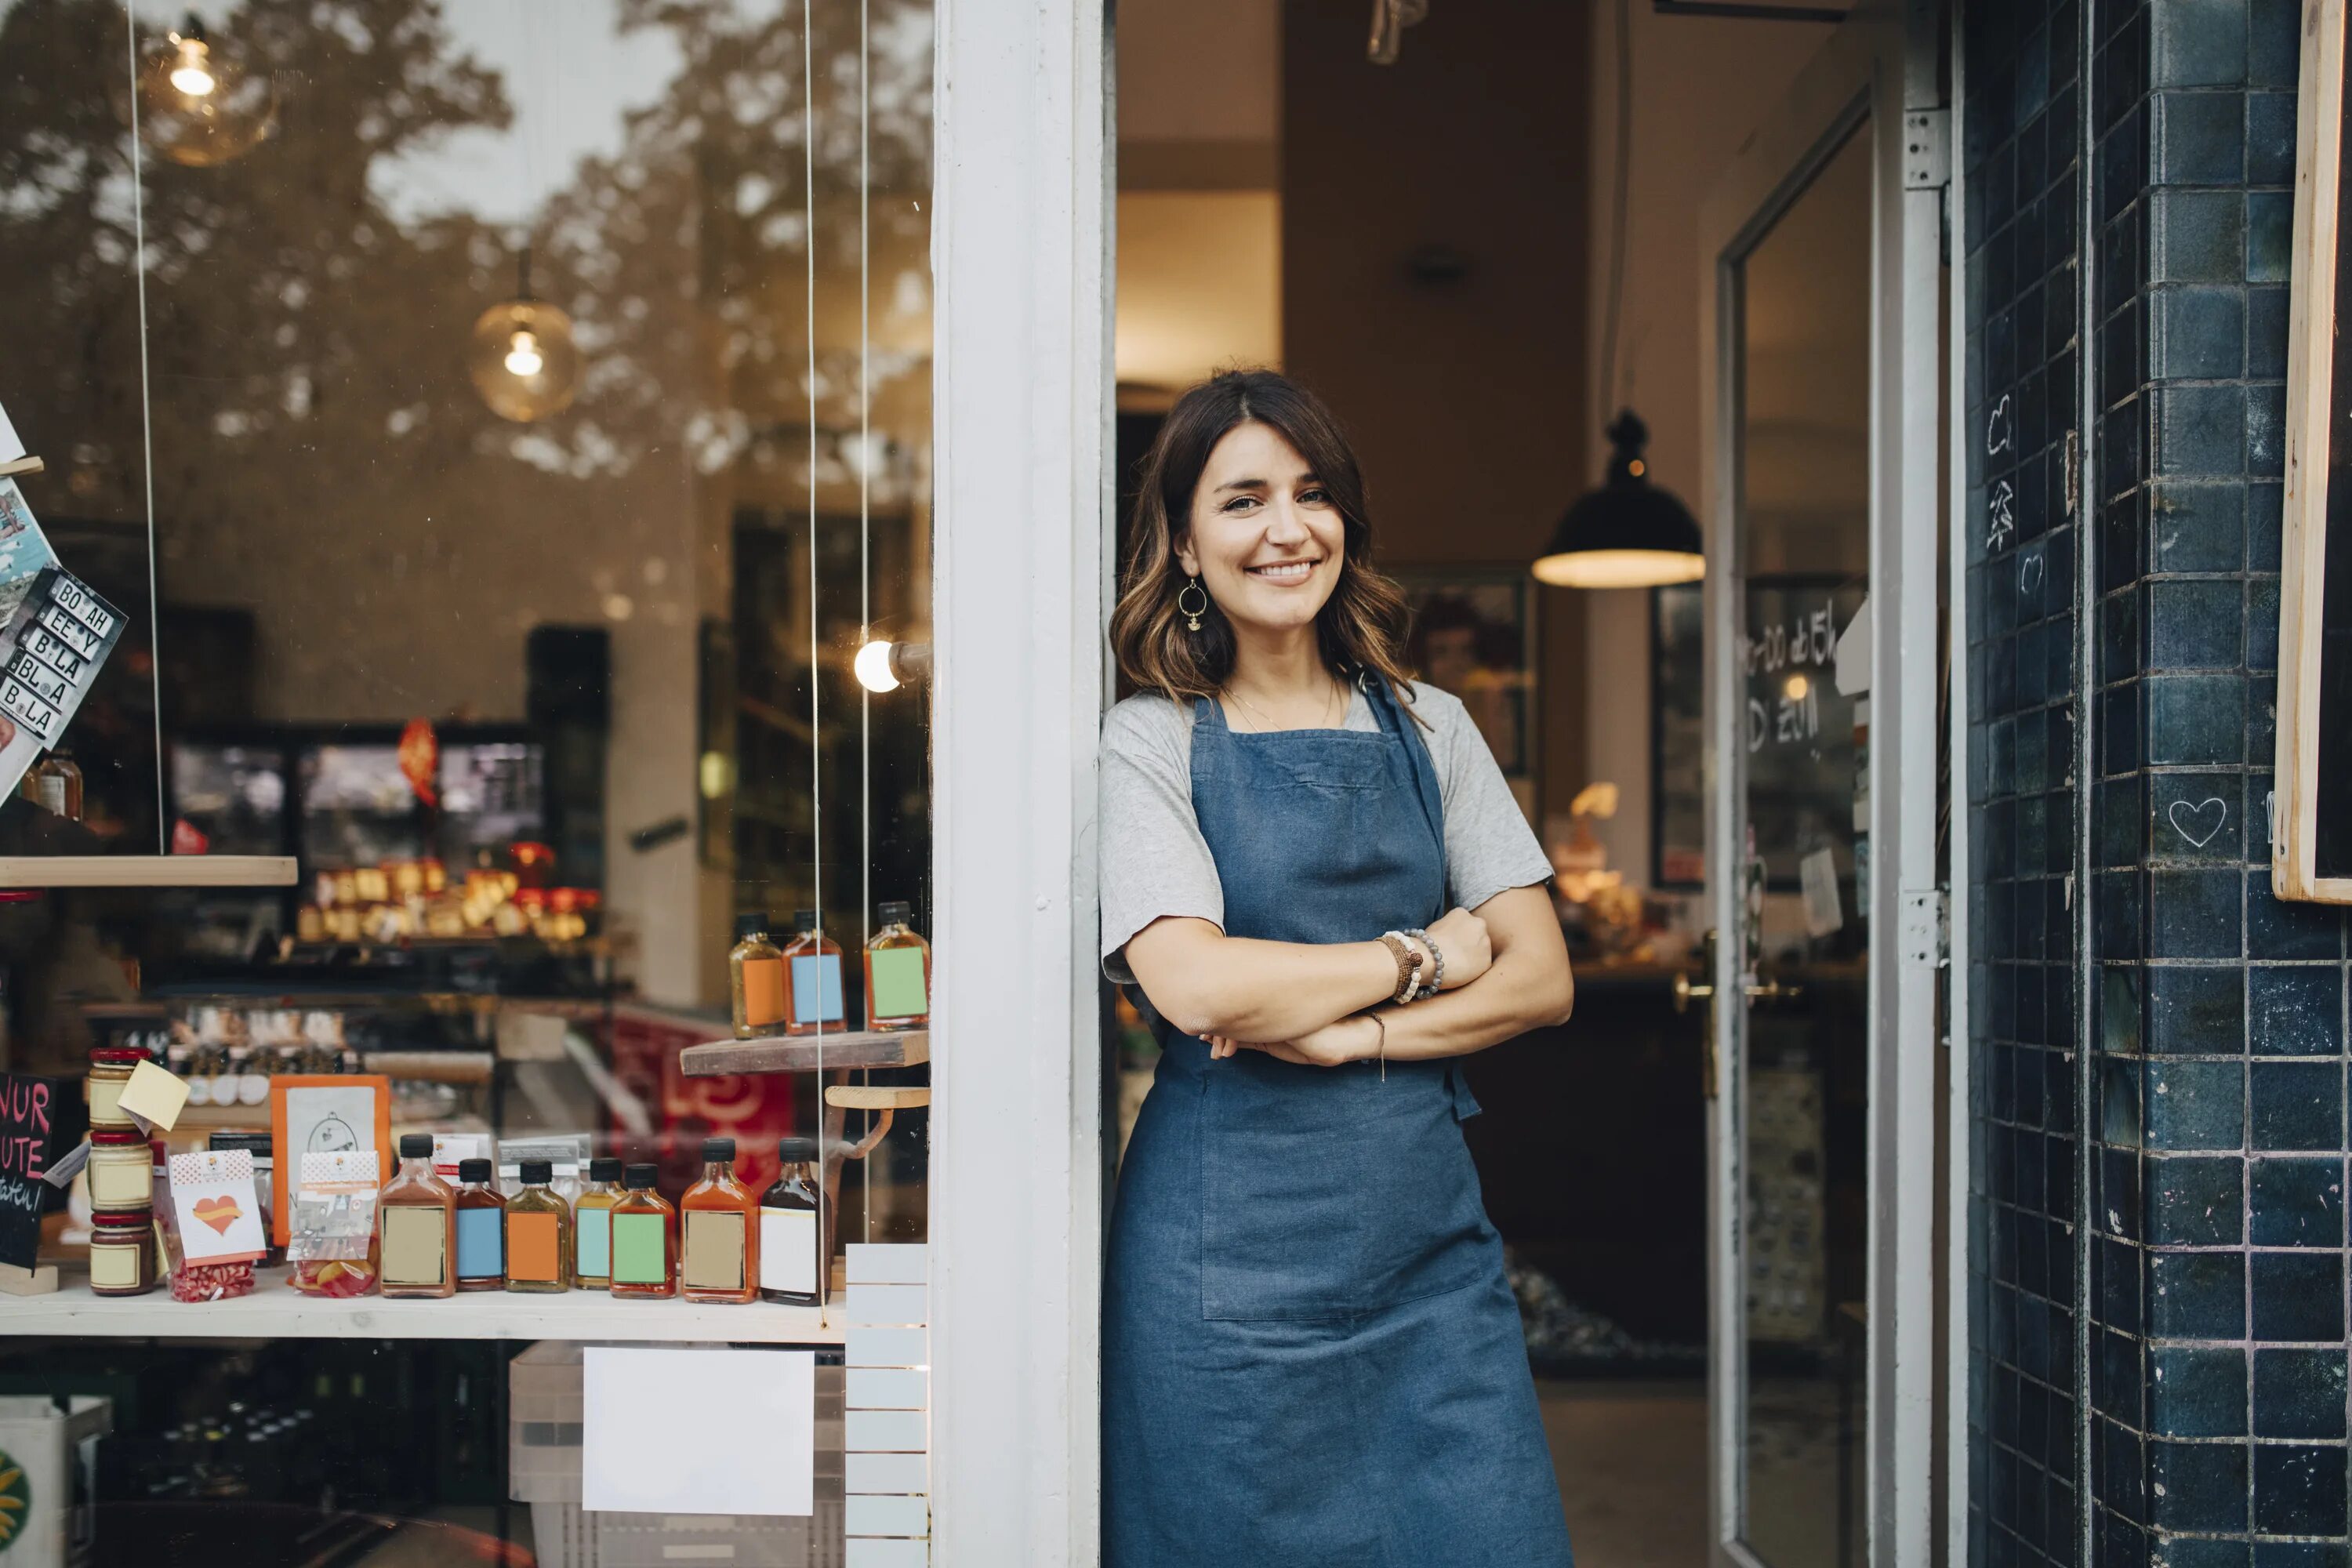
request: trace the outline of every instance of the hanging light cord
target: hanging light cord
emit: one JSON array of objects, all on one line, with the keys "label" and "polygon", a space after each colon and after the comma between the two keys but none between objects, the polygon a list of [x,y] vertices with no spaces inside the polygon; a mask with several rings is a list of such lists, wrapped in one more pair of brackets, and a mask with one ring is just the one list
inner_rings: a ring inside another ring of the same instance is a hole
[{"label": "hanging light cord", "polygon": [[1617,397],[1617,353],[1626,239],[1630,168],[1632,59],[1630,31],[1630,0],[1618,0],[1616,10],[1617,79],[1611,258],[1604,320],[1604,379],[1601,390],[1604,415]]}]

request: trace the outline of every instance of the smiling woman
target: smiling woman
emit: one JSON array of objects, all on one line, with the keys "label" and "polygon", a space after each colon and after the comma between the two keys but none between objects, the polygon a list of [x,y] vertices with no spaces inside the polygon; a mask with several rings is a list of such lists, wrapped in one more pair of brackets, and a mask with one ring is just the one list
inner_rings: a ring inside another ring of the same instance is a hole
[{"label": "smiling woman", "polygon": [[1361,473],[1334,420],[1313,395],[1271,372],[1220,374],[1178,401],[1150,458],[1112,641],[1123,673],[1143,689],[1105,719],[1100,810],[1103,953],[1111,977],[1140,985],[1164,1047],[1119,1178],[1104,1292],[1105,1561],[1114,1568],[1239,1561],[1346,1565],[1390,1558],[1567,1568],[1569,1549],[1513,1300],[1458,1123],[1478,1109],[1451,1060],[1566,1017],[1573,996],[1568,960],[1545,889],[1551,869],[1460,702],[1402,675],[1403,594],[1374,569]]}]

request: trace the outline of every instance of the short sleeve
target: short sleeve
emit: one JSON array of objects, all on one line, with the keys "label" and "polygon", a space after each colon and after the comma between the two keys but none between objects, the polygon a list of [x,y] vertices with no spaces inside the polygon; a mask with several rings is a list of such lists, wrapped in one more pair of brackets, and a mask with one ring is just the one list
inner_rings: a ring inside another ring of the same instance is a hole
[{"label": "short sleeve", "polygon": [[1523,815],[1485,738],[1459,700],[1433,687],[1415,683],[1416,710],[1433,725],[1425,737],[1439,775],[1444,809],[1448,889],[1452,903],[1473,910],[1496,894],[1515,888],[1549,885],[1555,869]]},{"label": "short sleeve", "polygon": [[1133,983],[1122,952],[1129,939],[1158,919],[1172,916],[1200,918],[1223,927],[1224,910],[1221,880],[1211,851],[1200,830],[1192,801],[1189,718],[1163,697],[1133,697],[1114,707],[1104,721],[1099,763],[1099,892],[1103,972],[1117,984]]}]

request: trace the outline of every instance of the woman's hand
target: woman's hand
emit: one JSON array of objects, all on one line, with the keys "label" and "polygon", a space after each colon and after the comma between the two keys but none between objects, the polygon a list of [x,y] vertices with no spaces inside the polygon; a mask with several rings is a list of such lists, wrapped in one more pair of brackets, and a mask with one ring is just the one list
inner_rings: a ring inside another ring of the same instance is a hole
[{"label": "woman's hand", "polygon": [[1378,1051],[1382,1026],[1368,1014],[1361,1014],[1339,1020],[1290,1042],[1244,1042],[1216,1036],[1206,1037],[1213,1060],[1234,1056],[1240,1049],[1254,1049],[1297,1066],[1333,1067],[1372,1058]]},{"label": "woman's hand", "polygon": [[1486,973],[1493,960],[1490,932],[1484,919],[1466,909],[1455,908],[1427,928],[1429,940],[1443,952],[1444,970],[1441,990],[1453,991],[1468,984]]}]

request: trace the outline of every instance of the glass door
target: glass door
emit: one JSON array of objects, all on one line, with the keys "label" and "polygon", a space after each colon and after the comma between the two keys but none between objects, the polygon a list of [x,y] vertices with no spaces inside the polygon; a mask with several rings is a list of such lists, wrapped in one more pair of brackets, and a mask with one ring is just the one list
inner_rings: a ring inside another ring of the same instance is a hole
[{"label": "glass door", "polygon": [[1902,39],[1890,23],[1846,23],[1726,175],[1702,220],[1712,273],[1706,704],[1711,756],[1707,871],[1717,928],[1711,1033],[1711,1414],[1718,1560],[1782,1568],[1927,1563],[1933,1426],[1933,944],[1919,938],[1935,884],[1937,191],[1909,187],[1923,132],[1901,109]]}]

